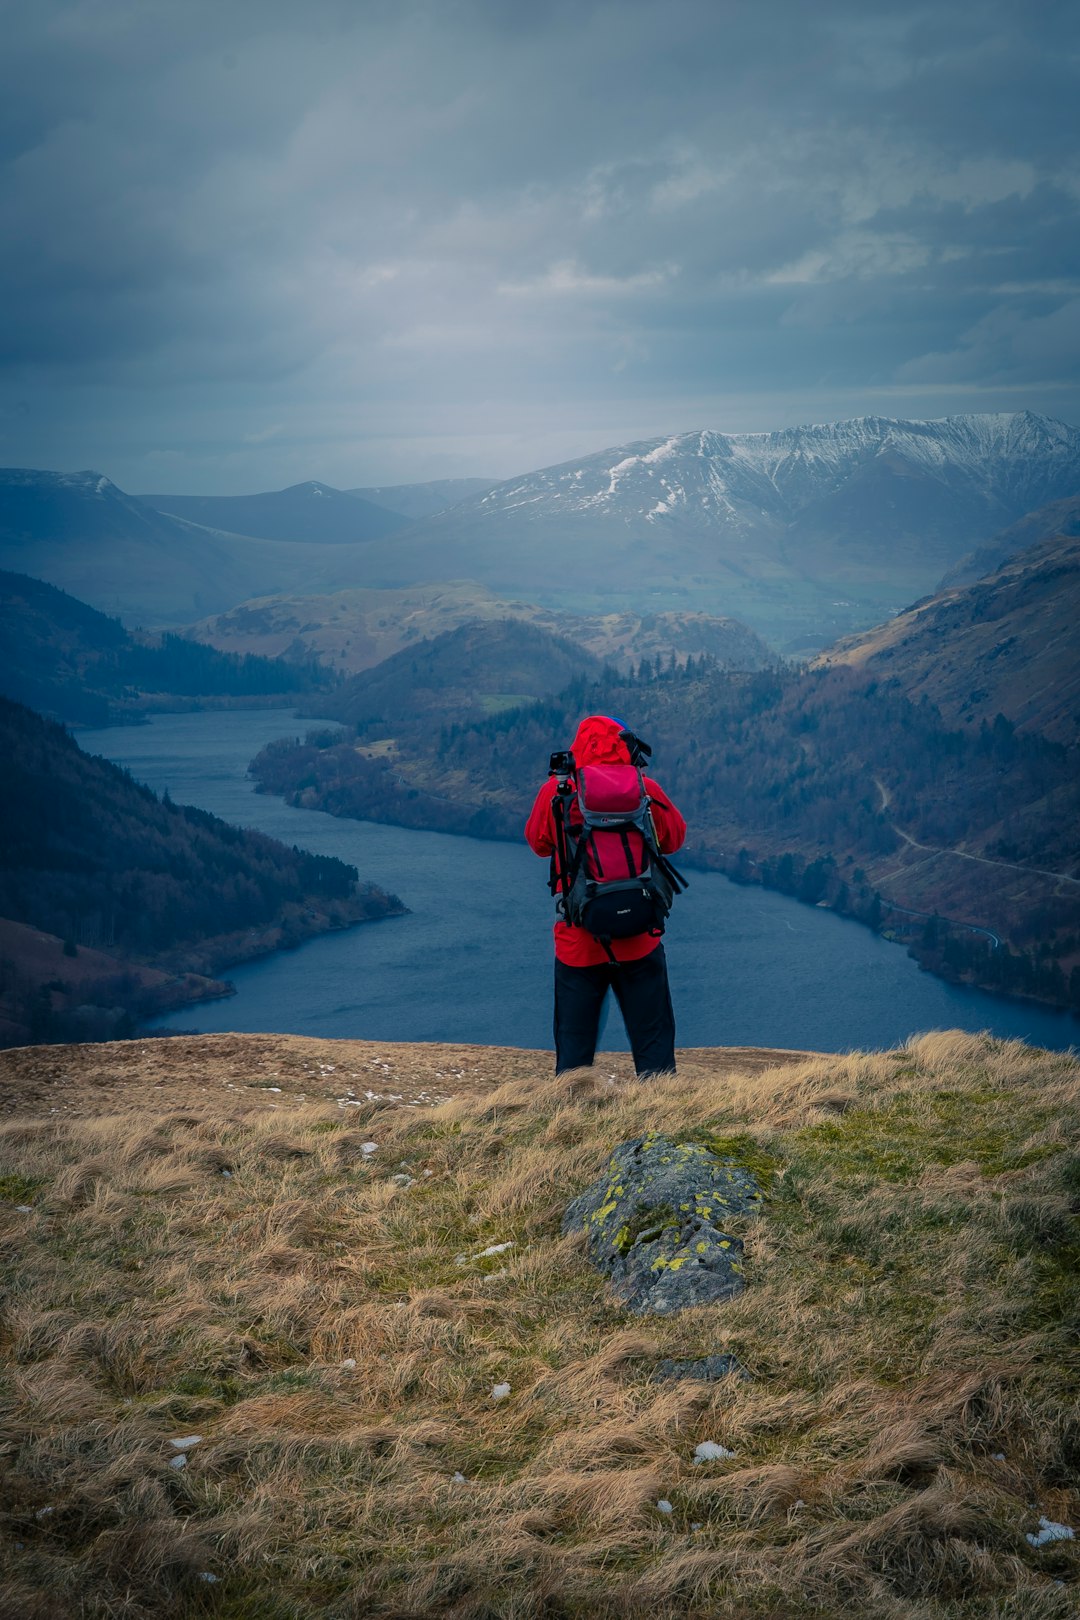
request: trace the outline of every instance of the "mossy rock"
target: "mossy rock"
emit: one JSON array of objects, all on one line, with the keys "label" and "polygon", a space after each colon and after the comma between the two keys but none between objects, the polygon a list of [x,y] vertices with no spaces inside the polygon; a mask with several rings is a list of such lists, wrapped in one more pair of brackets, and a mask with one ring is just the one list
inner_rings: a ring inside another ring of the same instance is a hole
[{"label": "mossy rock", "polygon": [[724,1227],[759,1213],[764,1197],[761,1182],[751,1170],[721,1155],[700,1140],[680,1140],[652,1133],[616,1147],[606,1174],[571,1203],[563,1216],[563,1233],[585,1228],[591,1261],[609,1276],[619,1301],[638,1314],[668,1314],[688,1307],[730,1298],[743,1290],[742,1241]]}]

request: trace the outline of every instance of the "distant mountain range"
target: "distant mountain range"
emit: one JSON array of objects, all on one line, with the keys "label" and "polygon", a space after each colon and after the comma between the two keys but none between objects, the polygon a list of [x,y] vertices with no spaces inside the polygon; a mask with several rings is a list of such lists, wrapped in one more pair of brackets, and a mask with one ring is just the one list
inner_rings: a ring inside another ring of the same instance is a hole
[{"label": "distant mountain range", "polygon": [[105,476],[91,471],[67,474],[31,469],[0,469],[0,567],[48,581],[100,610],[137,624],[176,624],[189,622],[267,592],[331,591],[362,582],[368,570],[364,562],[366,542],[350,545],[337,541],[277,540],[225,532],[159,511],[122,491]]},{"label": "distant mountain range", "polygon": [[206,496],[144,495],[139,500],[154,509],[214,529],[257,538],[289,542],[347,544],[381,539],[409,525],[407,518],[357,494],[341,491],[322,483],[309,481],[280,490],[245,496],[210,497]]},{"label": "distant mountain range", "polygon": [[1080,430],[1026,413],[960,416],[925,422],[872,417],[757,434],[690,433],[630,444],[509,480],[417,525],[371,561],[379,570],[370,583],[397,586],[438,578],[474,578],[495,590],[562,607],[694,607],[739,616],[778,644],[824,644],[847,629],[875,622],[926,594],[961,557],[1036,506],[1080,492]]},{"label": "distant mountain range", "polygon": [[[896,613],[936,588],[944,574],[1036,507],[1080,494],[1080,430],[1042,416],[1019,414],[956,416],[929,422],[866,418],[758,434],[693,433],[630,444],[512,479],[403,525],[403,514],[319,483],[251,497],[150,497],[170,511],[131,498],[97,473],[0,472],[0,565],[45,579],[107,611],[158,623],[203,618],[253,597],[474,580],[496,594],[573,612],[697,611],[741,618],[783,650],[806,652]],[[440,485],[406,498],[398,485],[370,491],[418,507],[455,492]]]}]

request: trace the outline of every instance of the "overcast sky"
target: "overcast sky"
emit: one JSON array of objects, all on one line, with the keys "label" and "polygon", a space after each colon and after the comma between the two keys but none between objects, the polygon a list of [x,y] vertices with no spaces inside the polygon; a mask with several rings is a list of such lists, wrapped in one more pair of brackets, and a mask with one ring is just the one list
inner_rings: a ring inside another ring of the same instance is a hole
[{"label": "overcast sky", "polygon": [[506,476],[628,440],[700,427],[739,432],[863,414],[939,416],[955,411],[1033,409],[1080,424],[1080,7],[1051,0],[893,0],[215,0],[0,0],[0,215],[2,219],[0,463],[104,471],[130,491],[235,493],[317,478],[343,487],[462,475]]}]

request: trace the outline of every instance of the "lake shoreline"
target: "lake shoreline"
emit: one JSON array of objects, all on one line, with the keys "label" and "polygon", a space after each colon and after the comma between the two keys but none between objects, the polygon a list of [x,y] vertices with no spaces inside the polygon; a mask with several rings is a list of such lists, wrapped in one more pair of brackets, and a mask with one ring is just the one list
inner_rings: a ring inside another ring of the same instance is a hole
[{"label": "lake shoreline", "polygon": [[[769,851],[742,847],[736,857],[690,844],[679,852],[679,865],[687,870],[723,876],[738,886],[772,890],[814,910],[825,910],[861,926],[888,943],[902,946],[921,971],[957,987],[977,990],[998,1000],[1032,1006],[1080,1021],[1080,1010],[1067,999],[1000,986],[975,970],[957,971],[944,957],[942,945],[947,938],[990,936],[982,926],[939,914],[917,912],[894,902],[875,888],[857,897],[841,877],[834,878],[828,900],[805,896],[800,891],[810,867],[828,865],[837,874],[842,870],[833,856],[824,861],[818,854],[788,849]],[[342,820],[396,827],[406,831],[434,832],[486,843],[517,844],[520,835],[506,827],[503,807],[471,807],[442,799],[438,826],[423,817],[423,795],[417,800],[415,817],[408,821],[385,812],[361,819],[340,803],[310,787],[293,793],[269,786],[255,771],[258,755],[248,768],[256,778],[256,794],[278,798],[292,808],[317,811]],[[939,929],[931,946],[924,943],[925,925],[932,917]],[[1019,962],[1005,942],[996,941],[996,950]]]},{"label": "lake shoreline", "polygon": [[[154,790],[319,855],[344,860],[409,907],[393,930],[350,928],[309,938],[297,950],[277,950],[229,971],[237,994],[156,1019],[147,1033],[242,1032],[380,1041],[454,1042],[551,1050],[552,906],[545,867],[520,840],[516,815],[507,839],[424,832],[292,807],[276,794],[256,794],[246,764],[270,740],[296,735],[304,723],[288,713],[250,712],[157,716],[149,726],[108,730],[82,739],[84,747],[107,753]],[[761,885],[743,886],[695,862],[690,889],[674,909],[666,938],[679,1047],[764,1046],[836,1052],[885,1048],[927,1029],[960,1028],[1060,1049],[1075,1044],[1074,1026],[1055,1013],[945,983],[870,929]],[[600,1052],[625,1051],[622,1023],[613,1007],[601,1036]]]}]

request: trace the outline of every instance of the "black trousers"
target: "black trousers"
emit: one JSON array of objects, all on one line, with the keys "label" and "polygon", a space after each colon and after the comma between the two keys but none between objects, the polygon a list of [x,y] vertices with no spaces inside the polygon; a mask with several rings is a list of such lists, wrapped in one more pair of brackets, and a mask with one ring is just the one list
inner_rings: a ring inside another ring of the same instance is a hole
[{"label": "black trousers", "polygon": [[662,944],[645,957],[624,963],[574,967],[555,960],[554,1030],[557,1073],[593,1064],[602,1008],[609,988],[613,991],[623,1017],[638,1075],[675,1073],[675,1024],[669,989],[665,952]]}]

